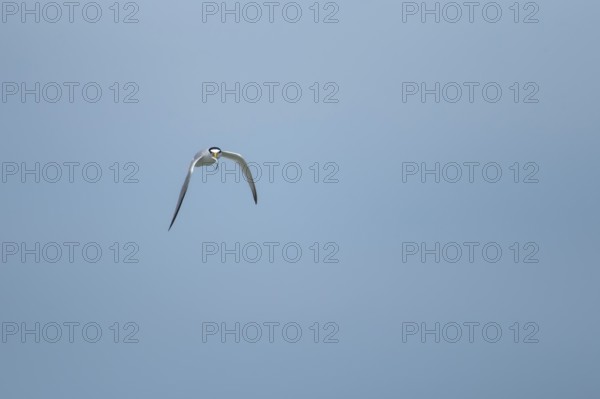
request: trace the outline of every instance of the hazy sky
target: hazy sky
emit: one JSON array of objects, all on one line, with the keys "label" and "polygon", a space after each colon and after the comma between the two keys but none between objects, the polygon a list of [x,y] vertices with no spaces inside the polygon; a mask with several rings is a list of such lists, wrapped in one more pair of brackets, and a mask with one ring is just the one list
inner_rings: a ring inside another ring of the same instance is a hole
[{"label": "hazy sky", "polygon": [[[437,397],[498,398],[590,396],[600,388],[596,380],[599,321],[597,315],[598,169],[598,4],[580,1],[454,3],[382,1],[368,3],[350,0],[341,2],[103,2],[93,3],[3,2],[0,27],[2,143],[0,147],[1,232],[0,295],[0,384],[7,397],[274,397]],[[245,155],[257,177],[258,205],[254,204],[247,184],[231,162],[221,162],[219,169],[196,170],[174,228],[166,232],[192,155],[213,145]]]}]

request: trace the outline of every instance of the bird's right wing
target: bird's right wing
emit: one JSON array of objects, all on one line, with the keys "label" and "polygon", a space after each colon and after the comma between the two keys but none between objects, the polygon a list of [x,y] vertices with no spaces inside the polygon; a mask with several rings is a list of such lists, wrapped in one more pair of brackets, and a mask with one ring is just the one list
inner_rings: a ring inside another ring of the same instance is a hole
[{"label": "bird's right wing", "polygon": [[176,218],[178,214],[183,201],[186,194],[191,177],[195,167],[202,160],[203,156],[199,156],[192,161],[188,170],[188,172],[182,187],[180,193],[176,207],[169,229],[170,230],[173,225]]}]

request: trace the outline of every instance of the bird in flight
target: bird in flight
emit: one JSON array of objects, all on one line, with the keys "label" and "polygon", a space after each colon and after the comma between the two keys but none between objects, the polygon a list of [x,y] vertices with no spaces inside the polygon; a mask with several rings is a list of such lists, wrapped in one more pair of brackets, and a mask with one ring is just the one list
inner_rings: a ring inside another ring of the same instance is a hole
[{"label": "bird in flight", "polygon": [[216,164],[218,165],[218,160],[221,156],[234,161],[241,167],[244,175],[250,186],[255,204],[257,201],[257,193],[253,177],[247,164],[243,157],[239,154],[222,150],[217,147],[210,147],[212,148],[202,150],[195,155],[191,163],[185,180],[181,189],[178,201],[176,207],[169,229],[170,230],[178,214],[187,190],[194,168]]}]

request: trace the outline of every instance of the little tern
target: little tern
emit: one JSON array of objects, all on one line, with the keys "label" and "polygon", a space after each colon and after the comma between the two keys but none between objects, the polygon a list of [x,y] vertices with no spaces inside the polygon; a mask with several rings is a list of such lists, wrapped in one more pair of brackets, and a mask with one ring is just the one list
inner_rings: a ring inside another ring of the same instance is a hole
[{"label": "little tern", "polygon": [[210,147],[212,148],[202,150],[195,155],[191,163],[185,180],[181,189],[178,201],[176,207],[169,229],[170,230],[178,214],[187,190],[194,168],[216,164],[218,165],[218,161],[221,156],[234,161],[241,167],[244,175],[250,186],[255,204],[257,204],[257,194],[253,177],[247,164],[241,154],[225,151],[223,151],[217,147]]}]

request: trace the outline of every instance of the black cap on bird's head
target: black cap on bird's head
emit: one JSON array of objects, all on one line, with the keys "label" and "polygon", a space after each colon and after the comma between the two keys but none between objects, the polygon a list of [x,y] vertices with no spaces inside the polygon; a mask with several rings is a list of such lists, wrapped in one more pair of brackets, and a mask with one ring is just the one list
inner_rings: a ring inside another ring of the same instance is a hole
[{"label": "black cap on bird's head", "polygon": [[209,150],[210,155],[216,160],[218,160],[218,159],[221,154],[221,149],[217,147],[211,147]]}]

